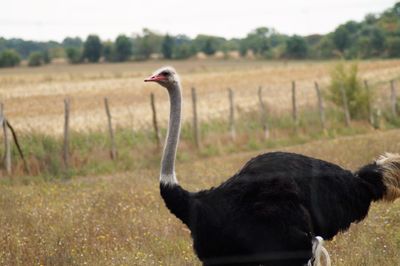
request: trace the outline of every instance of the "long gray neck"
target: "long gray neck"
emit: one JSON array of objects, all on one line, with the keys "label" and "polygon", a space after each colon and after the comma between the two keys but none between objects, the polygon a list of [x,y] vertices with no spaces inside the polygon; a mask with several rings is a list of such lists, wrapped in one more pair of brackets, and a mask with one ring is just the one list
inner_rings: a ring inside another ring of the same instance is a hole
[{"label": "long gray neck", "polygon": [[160,183],[173,185],[174,184],[178,184],[175,173],[175,162],[177,147],[179,141],[181,118],[181,91],[179,82],[175,82],[174,85],[167,89],[169,94],[170,102],[170,114],[168,130],[163,153],[161,164]]}]

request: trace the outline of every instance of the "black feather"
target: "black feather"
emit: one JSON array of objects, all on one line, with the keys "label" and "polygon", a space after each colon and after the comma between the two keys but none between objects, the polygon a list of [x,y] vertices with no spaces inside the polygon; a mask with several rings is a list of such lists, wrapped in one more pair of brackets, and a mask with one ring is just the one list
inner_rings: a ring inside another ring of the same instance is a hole
[{"label": "black feather", "polygon": [[334,164],[298,154],[277,152],[260,155],[252,159],[236,174],[218,187],[190,194],[179,186],[161,186],[161,194],[168,208],[190,228],[194,243],[194,249],[205,265],[304,265],[311,257],[311,244],[313,236],[321,236],[325,239],[330,239],[339,232],[348,229],[351,223],[362,220],[367,214],[371,201],[381,199],[385,191],[380,170],[375,164],[366,166],[355,174]]}]

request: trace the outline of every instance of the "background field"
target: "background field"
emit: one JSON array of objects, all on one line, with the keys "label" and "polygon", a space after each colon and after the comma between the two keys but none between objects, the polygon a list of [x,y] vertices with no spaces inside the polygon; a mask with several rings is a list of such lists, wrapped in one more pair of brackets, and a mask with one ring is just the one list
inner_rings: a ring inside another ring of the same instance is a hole
[{"label": "background field", "polygon": [[[180,62],[154,62],[68,66],[53,64],[38,69],[26,68],[0,70],[0,94],[8,118],[21,135],[23,147],[28,154],[34,176],[25,177],[18,173],[12,177],[0,176],[0,265],[195,265],[199,264],[192,250],[189,232],[165,207],[158,193],[158,169],[160,152],[152,139],[149,93],[155,93],[163,135],[168,113],[167,93],[155,85],[144,84],[142,80],[162,65],[173,64],[181,74],[184,88],[184,120],[191,121],[190,87],[195,86],[198,91],[200,119],[203,125],[203,148],[200,152],[194,149],[189,126],[184,126],[177,164],[178,177],[183,186],[191,190],[197,190],[217,185],[235,172],[250,158],[262,152],[280,149],[301,153],[331,161],[353,170],[372,160],[385,151],[400,152],[400,130],[391,130],[397,123],[383,125],[381,130],[375,130],[365,121],[354,121],[353,128],[345,128],[342,120],[330,121],[327,132],[321,132],[317,117],[306,115],[309,109],[316,110],[315,81],[325,90],[329,82],[329,73],[338,62],[334,61],[276,62],[233,60],[225,61],[201,60]],[[327,244],[335,265],[400,265],[400,256],[397,251],[400,247],[400,204],[374,204],[367,219]],[[367,79],[376,90],[375,105],[385,108],[389,105],[389,80],[400,78],[400,60],[395,60],[359,61],[361,79]],[[72,166],[76,169],[75,177],[61,180],[56,178],[62,166],[59,161],[61,155],[59,138],[63,128],[63,99],[68,96],[72,98],[71,128],[74,132],[71,145]],[[109,161],[107,135],[98,133],[107,129],[103,98],[109,96],[113,119],[118,129],[119,160]],[[251,113],[258,109],[257,90],[259,85],[265,87],[264,96],[270,117],[281,117],[282,121],[276,122],[271,129],[272,139],[263,140],[258,114]],[[226,120],[228,106],[227,87],[234,88],[238,118],[238,137],[235,142],[230,141],[226,123],[213,121]],[[297,82],[299,107],[303,122],[297,132],[293,130],[290,118],[292,79]],[[47,164],[49,178],[36,178],[43,175],[42,164]]]},{"label": "background field", "polygon": [[[103,97],[109,97],[112,113],[117,127],[129,127],[136,129],[151,126],[151,112],[149,100],[149,93],[154,92],[156,96],[157,106],[160,112],[159,118],[166,125],[168,105],[166,93],[155,85],[145,84],[142,80],[162,65],[174,65],[181,75],[184,89],[184,121],[191,119],[190,87],[194,86],[198,90],[199,108],[199,116],[202,121],[223,116],[227,118],[228,103],[227,88],[235,89],[237,110],[258,109],[257,90],[259,86],[265,87],[264,95],[271,114],[278,114],[291,108],[291,80],[297,81],[299,107],[303,108],[317,105],[313,81],[318,81],[324,90],[329,80],[329,74],[338,61],[316,61],[302,62],[294,61],[274,62],[237,60],[221,61],[215,60],[150,62],[117,64],[83,65],[74,66],[66,65],[48,65],[38,69],[20,68],[0,71],[0,96],[4,103],[6,114],[18,129],[57,135],[62,133],[63,125],[63,99],[68,96],[72,99],[71,129],[79,131],[106,129],[106,118],[103,103]],[[389,100],[389,80],[400,77],[400,60],[375,60],[373,61],[361,61],[359,65],[361,77],[369,80],[372,85],[376,85],[379,98],[378,103]]]}]

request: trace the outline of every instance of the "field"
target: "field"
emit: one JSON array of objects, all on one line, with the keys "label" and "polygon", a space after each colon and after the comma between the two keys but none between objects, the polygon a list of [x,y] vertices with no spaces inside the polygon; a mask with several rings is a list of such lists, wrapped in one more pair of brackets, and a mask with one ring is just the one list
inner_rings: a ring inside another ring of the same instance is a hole
[{"label": "field", "polygon": [[[145,84],[142,80],[162,65],[174,65],[181,74],[184,89],[184,121],[191,119],[190,87],[194,86],[198,91],[199,105],[199,116],[202,121],[227,115],[228,105],[227,88],[234,88],[237,108],[243,110],[258,108],[256,92],[259,86],[265,87],[264,94],[266,102],[272,113],[279,113],[292,107],[290,102],[291,80],[297,81],[299,108],[316,105],[314,81],[318,81],[324,90],[329,80],[329,73],[337,62],[298,62],[292,61],[267,63],[263,61],[236,61],[148,62],[144,63],[89,65],[70,66],[64,65],[52,65],[36,69],[22,68],[0,71],[0,95],[5,105],[5,112],[18,129],[55,135],[61,134],[63,129],[63,99],[68,96],[72,99],[71,129],[78,131],[106,130],[106,119],[103,102],[103,97],[109,97],[112,113],[117,127],[130,127],[134,129],[149,127],[152,121],[148,94],[155,93],[160,120],[166,122],[168,106],[166,93],[155,85]],[[362,61],[359,66],[361,76],[377,86],[381,92],[382,101],[388,99],[389,87],[388,83],[390,79],[399,78],[400,68],[400,60],[389,61]]]},{"label": "field", "polygon": [[[72,99],[71,127],[75,132],[72,145],[73,166],[78,169],[92,163],[92,156],[97,160],[96,168],[69,179],[46,179],[18,176],[11,178],[0,176],[0,265],[200,265],[192,250],[189,231],[167,211],[158,193],[158,177],[159,151],[146,135],[151,124],[150,93],[155,93],[162,127],[165,127],[168,110],[166,93],[156,86],[143,83],[143,79],[159,66],[171,64],[181,73],[184,89],[184,120],[191,121],[190,87],[195,86],[198,90],[200,119],[210,133],[204,135],[204,148],[199,152],[194,150],[188,127],[184,126],[182,136],[183,142],[178,153],[177,175],[182,185],[189,190],[198,190],[217,185],[237,171],[248,159],[260,153],[277,149],[301,153],[334,162],[353,170],[372,160],[385,151],[400,152],[400,129],[393,129],[397,124],[389,124],[378,130],[371,128],[366,121],[355,121],[352,128],[345,128],[340,120],[329,123],[330,129],[320,132],[318,121],[304,117],[308,122],[303,124],[299,131],[294,131],[290,123],[279,121],[280,129],[272,129],[272,138],[267,141],[263,140],[260,125],[254,126],[258,118],[250,112],[258,108],[257,86],[266,87],[264,94],[271,116],[290,116],[291,100],[291,81],[295,79],[298,89],[299,107],[303,115],[317,104],[313,82],[318,81],[323,89],[327,87],[331,70],[338,62],[284,62],[199,60],[183,62],[152,62],[69,66],[53,64],[42,68],[20,68],[0,71],[0,94],[5,105],[5,113],[22,137],[23,147],[42,154],[30,157],[32,165],[44,158],[56,171],[62,166],[51,160],[59,155],[58,142],[52,140],[61,136],[63,125],[63,99],[68,96]],[[400,265],[400,202],[394,204],[374,203],[368,218],[326,244],[335,265]],[[377,106],[387,106],[389,97],[389,79],[399,79],[400,60],[359,61],[361,77],[367,79],[377,89],[376,102]],[[114,121],[119,131],[117,142],[119,146],[119,160],[110,163],[103,139],[97,132],[106,130],[106,118],[103,105],[103,97],[109,97]],[[237,123],[239,134],[235,143],[230,141],[224,126],[212,124],[220,118],[226,119],[228,106],[227,87],[234,88],[238,114],[244,118]],[[28,135],[43,137],[43,149],[37,149],[37,139],[29,139]],[[128,138],[124,130],[129,128]]]},{"label": "field", "polygon": [[[51,182],[22,186],[0,186],[0,265],[195,265],[199,264],[192,251],[189,233],[185,226],[168,212],[158,194],[158,169],[140,169],[127,173],[122,173],[106,176],[80,178],[66,182]],[[335,265],[399,265],[400,261],[400,202],[389,205],[381,203],[374,204],[366,220],[356,225],[352,225],[351,230],[338,236],[335,240],[326,244]],[[384,132],[317,142],[287,148],[283,150],[298,152],[332,161],[353,170],[371,160],[383,151],[400,151],[400,129]],[[251,157],[262,151],[198,160],[194,162],[180,163],[177,168],[178,176],[183,186],[191,190],[196,190],[218,184],[233,173]]]}]

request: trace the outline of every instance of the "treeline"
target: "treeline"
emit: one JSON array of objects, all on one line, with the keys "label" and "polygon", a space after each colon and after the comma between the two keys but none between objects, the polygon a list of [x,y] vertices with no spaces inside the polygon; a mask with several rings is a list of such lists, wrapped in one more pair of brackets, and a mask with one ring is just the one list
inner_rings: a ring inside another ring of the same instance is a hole
[{"label": "treeline", "polygon": [[130,60],[146,60],[151,58],[180,59],[186,59],[202,53],[206,56],[213,56],[217,54],[223,57],[230,57],[236,52],[239,56],[272,59],[318,59],[341,58],[351,59],[358,58],[389,58],[400,57],[400,3],[396,3],[393,7],[378,15],[369,14],[360,22],[350,21],[337,27],[334,31],[325,35],[293,36],[282,34],[273,29],[265,27],[258,28],[249,33],[243,38],[226,39],[222,37],[205,35],[199,35],[193,39],[185,35],[163,35],[145,28],[142,33],[132,36],[120,35],[114,40],[103,41],[96,35],[90,35],[85,39],[67,37],[60,43],[52,41],[48,42],[37,42],[15,39],[7,40],[0,37],[0,67],[19,65],[21,59],[28,59],[28,65],[36,66],[48,63],[54,58],[67,58],[70,63],[97,62],[103,60],[109,62],[122,62]]}]

